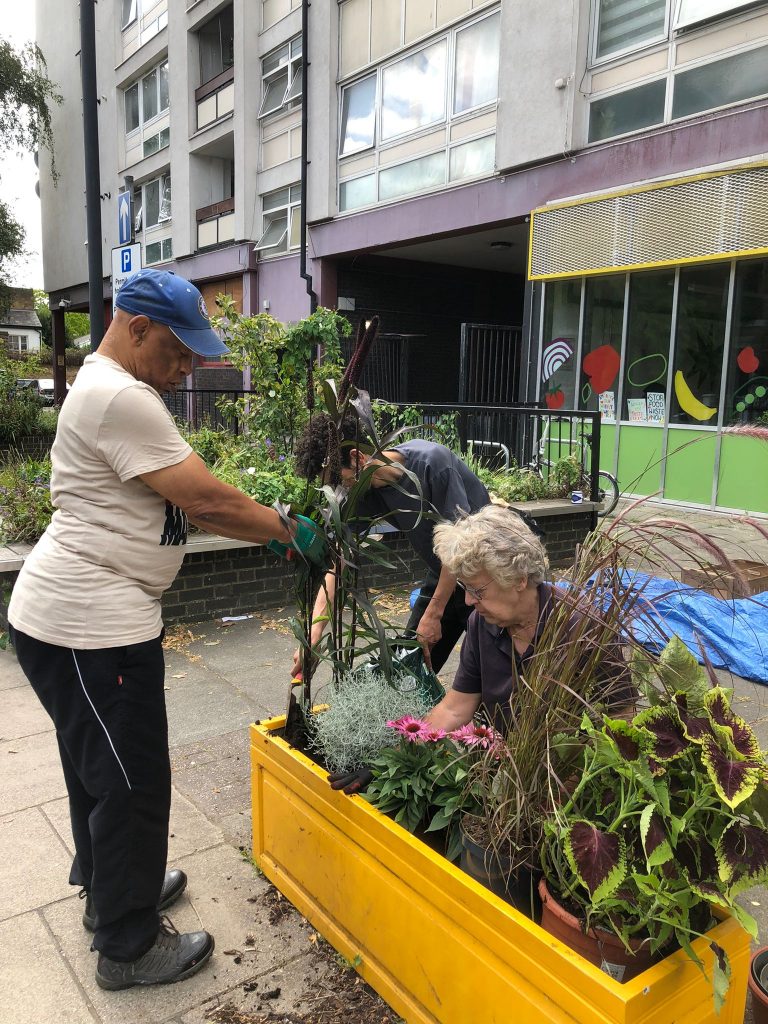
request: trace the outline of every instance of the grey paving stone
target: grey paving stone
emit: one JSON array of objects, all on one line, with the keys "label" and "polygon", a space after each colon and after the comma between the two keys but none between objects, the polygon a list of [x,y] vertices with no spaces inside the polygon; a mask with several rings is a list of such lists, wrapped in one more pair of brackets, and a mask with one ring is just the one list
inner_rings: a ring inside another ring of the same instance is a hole
[{"label": "grey paving stone", "polygon": [[8,649],[5,651],[0,652],[0,691],[9,690],[16,687],[29,686],[29,683],[24,675],[12,650]]},{"label": "grey paving stone", "polygon": [[3,811],[8,812],[32,806],[66,795],[66,789],[54,732],[47,732],[17,740],[0,741],[0,789]]},{"label": "grey paving stone", "polygon": [[[250,770],[248,749],[245,745],[243,751],[230,757],[174,771],[173,782],[177,790],[188,798],[211,820],[219,821],[228,814],[250,808]],[[243,744],[247,743],[247,733],[244,728],[242,735]]]},{"label": "grey paving stone", "polygon": [[61,843],[53,827],[37,807],[6,814],[0,820],[0,864],[4,865],[0,877],[0,921],[67,897],[73,891],[67,881],[72,861]]},{"label": "grey paving stone", "polygon": [[[310,947],[307,930],[300,927],[298,915],[290,915],[274,927],[268,923],[268,909],[260,902],[248,903],[249,897],[259,898],[267,889],[267,885],[231,846],[223,846],[182,859],[178,864],[190,875],[189,889],[169,912],[179,932],[207,928],[216,937],[216,950],[211,960],[197,975],[179,984],[107,993],[97,987],[95,980],[96,955],[89,952],[88,941],[80,920],[81,903],[75,898],[49,907],[43,913],[103,1024],[148,1024],[178,1017],[308,951]],[[248,946],[245,939],[253,935],[254,945]]]},{"label": "grey paving stone", "polygon": [[[248,724],[262,713],[226,680],[203,665],[188,662],[176,672],[166,672],[166,699],[169,723],[169,741],[171,747],[241,728],[246,729]],[[174,674],[185,673],[184,678],[174,679]]]},{"label": "grey paving stone", "polygon": [[30,685],[13,687],[5,692],[0,703],[2,707],[2,716],[0,720],[0,741],[25,737],[45,732],[54,732],[54,727],[52,721],[41,705]]},{"label": "grey paving stone", "polygon": [[37,913],[28,913],[0,923],[0,946],[3,952],[0,958],[0,1020],[7,1024],[92,1024],[96,1019],[90,1012],[75,981],[42,919]]}]

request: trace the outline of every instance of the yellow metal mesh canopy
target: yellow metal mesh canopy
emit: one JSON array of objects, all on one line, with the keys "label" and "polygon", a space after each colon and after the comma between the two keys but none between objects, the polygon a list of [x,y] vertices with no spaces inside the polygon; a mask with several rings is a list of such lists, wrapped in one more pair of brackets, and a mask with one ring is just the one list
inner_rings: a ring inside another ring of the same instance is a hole
[{"label": "yellow metal mesh canopy", "polygon": [[693,178],[536,210],[532,215],[529,278],[547,279],[618,270],[674,264],[740,255],[768,253],[768,166],[760,166],[699,176]]}]

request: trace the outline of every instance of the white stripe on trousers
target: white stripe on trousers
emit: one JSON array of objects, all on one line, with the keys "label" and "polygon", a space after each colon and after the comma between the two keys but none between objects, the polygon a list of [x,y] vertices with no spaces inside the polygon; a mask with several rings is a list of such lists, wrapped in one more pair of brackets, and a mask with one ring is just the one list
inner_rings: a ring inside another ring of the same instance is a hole
[{"label": "white stripe on trousers", "polygon": [[103,721],[99,715],[85,687],[81,671],[74,650],[71,649],[73,658],[83,691],[96,717],[103,729],[112,750],[124,776],[130,791],[132,788],[126,772],[117,752],[107,729]]}]

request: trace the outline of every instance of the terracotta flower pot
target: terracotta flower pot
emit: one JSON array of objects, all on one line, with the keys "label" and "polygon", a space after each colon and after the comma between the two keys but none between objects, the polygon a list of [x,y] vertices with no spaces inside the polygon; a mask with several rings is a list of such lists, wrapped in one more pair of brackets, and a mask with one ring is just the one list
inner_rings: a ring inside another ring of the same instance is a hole
[{"label": "terracotta flower pot", "polygon": [[752,957],[748,979],[749,987],[751,993],[754,1024],[768,1024],[768,989],[764,986],[768,981],[768,946],[759,949]]},{"label": "terracotta flower pot", "polygon": [[619,938],[611,932],[600,929],[591,929],[586,934],[579,920],[560,905],[548,890],[545,879],[539,881],[539,892],[542,902],[541,927],[569,947],[619,981],[627,981],[644,971],[652,964],[652,957],[648,943],[638,939],[629,939],[633,953],[629,953]]}]

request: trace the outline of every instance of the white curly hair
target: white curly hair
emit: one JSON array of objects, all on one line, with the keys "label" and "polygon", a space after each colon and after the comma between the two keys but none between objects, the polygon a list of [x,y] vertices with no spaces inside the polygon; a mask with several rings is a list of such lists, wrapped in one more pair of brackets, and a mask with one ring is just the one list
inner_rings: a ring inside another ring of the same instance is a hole
[{"label": "white curly hair", "polygon": [[510,586],[527,577],[528,585],[536,585],[545,579],[549,566],[547,555],[542,543],[513,509],[491,504],[451,524],[447,523],[436,526],[434,530],[434,550],[441,563],[451,573],[459,578],[472,577],[486,571],[500,586]]}]

